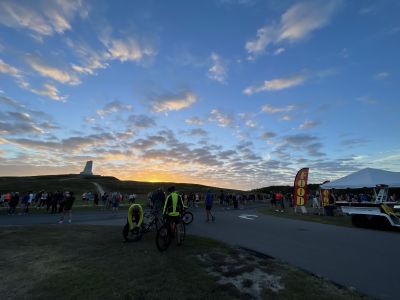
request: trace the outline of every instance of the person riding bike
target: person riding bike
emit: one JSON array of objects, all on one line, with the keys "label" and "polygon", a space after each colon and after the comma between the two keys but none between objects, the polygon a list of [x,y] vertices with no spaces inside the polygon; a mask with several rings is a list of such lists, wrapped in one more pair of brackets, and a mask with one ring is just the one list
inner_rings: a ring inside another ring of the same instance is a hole
[{"label": "person riding bike", "polygon": [[141,205],[139,204],[134,203],[129,207],[128,212],[128,218],[129,230],[131,231],[135,229],[136,227],[140,227],[143,221],[143,209]]},{"label": "person riding bike", "polygon": [[[183,201],[181,195],[180,195],[175,191],[175,187],[173,186],[168,189],[169,194],[166,198],[163,210],[163,216],[166,221],[167,225],[171,230],[173,233],[176,226],[176,225],[180,223],[180,221],[184,207]],[[178,244],[180,244],[180,232],[181,231],[177,230],[177,236]]]}]

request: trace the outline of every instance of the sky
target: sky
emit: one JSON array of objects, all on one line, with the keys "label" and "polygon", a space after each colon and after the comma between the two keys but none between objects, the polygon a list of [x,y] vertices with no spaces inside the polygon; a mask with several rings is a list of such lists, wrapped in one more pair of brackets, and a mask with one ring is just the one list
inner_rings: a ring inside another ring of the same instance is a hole
[{"label": "sky", "polygon": [[291,185],[298,170],[304,167],[310,168],[309,183],[317,183],[338,178],[366,167],[400,171],[400,36],[399,1],[337,0],[288,1],[282,0],[126,1],[84,0],[22,1],[0,0],[0,176],[14,176],[79,173],[89,159],[94,161],[94,174],[114,176],[122,180],[184,182],[247,190],[272,185]]}]

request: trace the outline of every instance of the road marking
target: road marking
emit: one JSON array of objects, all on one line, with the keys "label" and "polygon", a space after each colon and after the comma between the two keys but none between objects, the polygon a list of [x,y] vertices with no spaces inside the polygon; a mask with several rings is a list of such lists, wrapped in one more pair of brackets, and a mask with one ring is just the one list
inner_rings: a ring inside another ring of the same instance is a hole
[{"label": "road marking", "polygon": [[259,217],[256,215],[239,215],[239,218],[247,219],[248,220],[254,220]]}]

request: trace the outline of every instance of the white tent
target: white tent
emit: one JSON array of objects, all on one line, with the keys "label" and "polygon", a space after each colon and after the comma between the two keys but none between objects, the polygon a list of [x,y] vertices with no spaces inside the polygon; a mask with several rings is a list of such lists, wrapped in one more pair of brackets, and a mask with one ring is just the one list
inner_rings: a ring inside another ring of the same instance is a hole
[{"label": "white tent", "polygon": [[390,187],[400,187],[400,172],[394,172],[383,170],[370,168],[366,168],[341,178],[325,184],[320,185],[321,189],[335,189],[358,188],[368,187],[371,188],[375,187],[381,184],[387,185]]}]

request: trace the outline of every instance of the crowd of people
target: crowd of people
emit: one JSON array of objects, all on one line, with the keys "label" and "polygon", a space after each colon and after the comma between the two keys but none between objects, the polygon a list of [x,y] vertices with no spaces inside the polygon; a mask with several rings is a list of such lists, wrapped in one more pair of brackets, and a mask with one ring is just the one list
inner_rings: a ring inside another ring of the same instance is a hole
[{"label": "crowd of people", "polygon": [[56,213],[62,213],[68,199],[74,193],[66,191],[62,192],[60,191],[52,192],[43,191],[36,192],[30,191],[26,193],[21,194],[18,192],[9,192],[0,194],[0,206],[8,206],[8,214],[11,215],[17,214],[17,207],[19,207],[19,214],[28,214],[30,209],[35,208],[45,208],[47,212],[55,214]]}]

